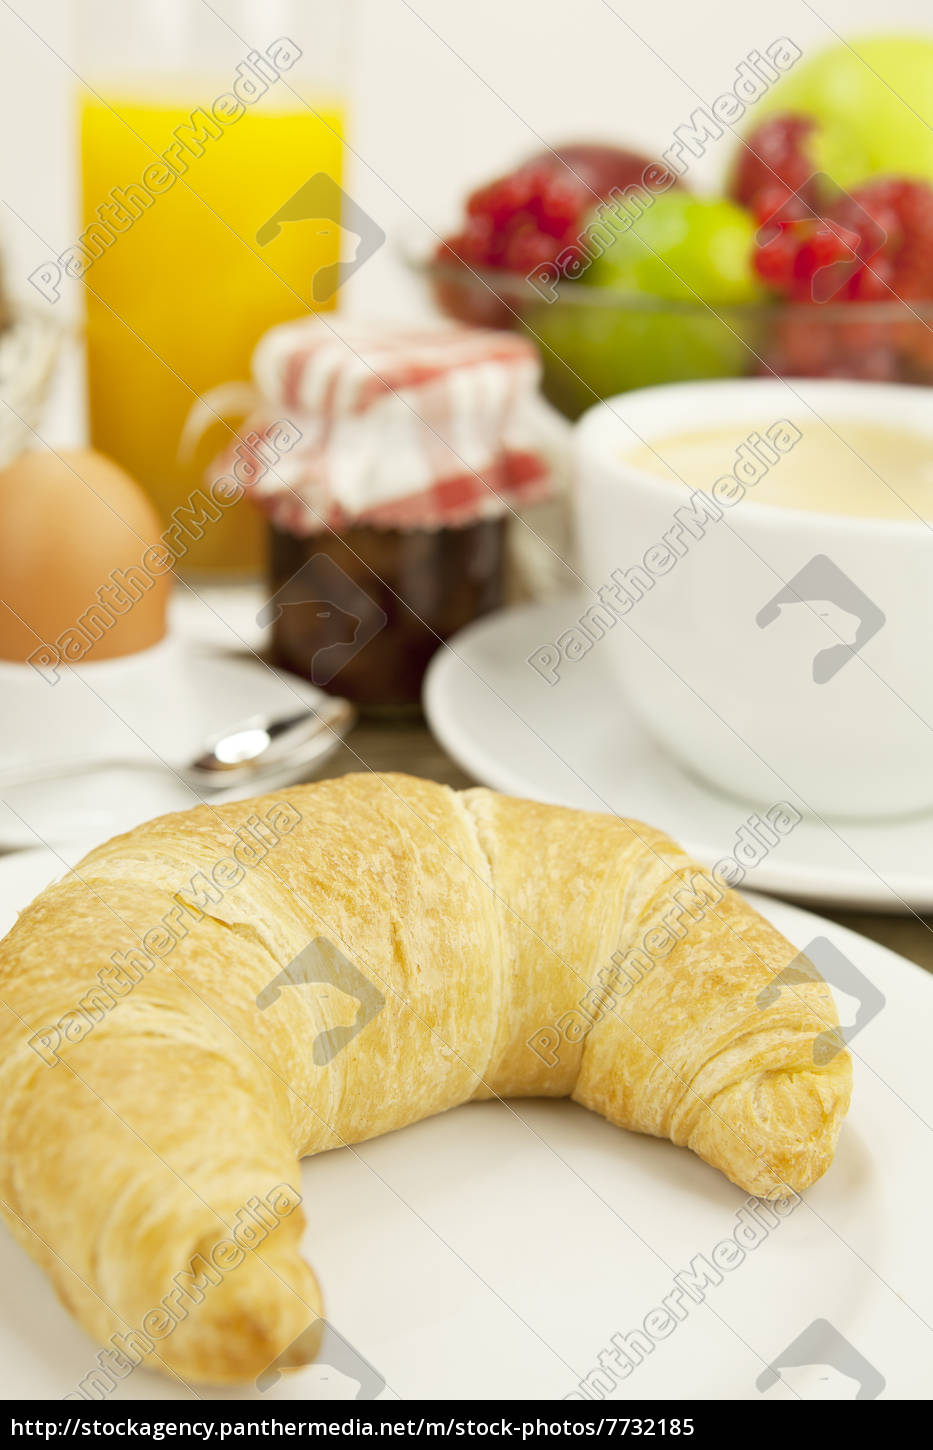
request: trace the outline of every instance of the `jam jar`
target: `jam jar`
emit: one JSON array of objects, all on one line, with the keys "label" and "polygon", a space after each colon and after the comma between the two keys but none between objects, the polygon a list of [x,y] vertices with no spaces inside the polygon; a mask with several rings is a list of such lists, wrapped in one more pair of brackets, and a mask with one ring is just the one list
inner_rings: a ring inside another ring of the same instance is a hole
[{"label": "jam jar", "polygon": [[246,476],[230,458],[224,460],[269,521],[270,593],[257,618],[270,627],[273,660],[369,711],[407,711],[417,707],[425,671],[433,654],[455,631],[504,604],[507,587],[507,545],[518,511],[552,496],[552,454],[546,443],[549,412],[538,391],[542,365],[535,347],[526,337],[449,324],[405,326],[343,318],[339,313],[286,323],[265,334],[252,358],[255,405],[240,428],[260,463]]},{"label": "jam jar", "polygon": [[272,656],[275,663],[302,675],[323,688],[349,698],[363,710],[394,713],[417,710],[427,664],[444,641],[473,620],[504,604],[507,519],[494,517],[456,527],[412,530],[355,526],[340,534],[330,532],[299,538],[273,526],[270,530],[271,595],[277,606],[272,628]]}]

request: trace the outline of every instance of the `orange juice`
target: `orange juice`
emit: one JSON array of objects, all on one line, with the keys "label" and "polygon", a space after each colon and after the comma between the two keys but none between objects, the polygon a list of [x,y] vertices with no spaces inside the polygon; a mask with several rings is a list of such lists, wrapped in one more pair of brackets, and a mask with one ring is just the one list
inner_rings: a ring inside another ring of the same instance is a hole
[{"label": "orange juice", "polygon": [[[122,199],[118,227],[86,272],[88,377],[92,445],[117,460],[147,488],[165,519],[201,485],[210,459],[228,442],[239,419],[212,425],[187,460],[179,456],[183,424],[199,397],[221,384],[248,380],[251,351],[268,327],[324,305],[312,300],[312,280],[318,269],[340,260],[340,226],[334,219],[314,218],[285,222],[264,246],[256,234],[309,177],[322,172],[340,182],[342,114],[337,104],[313,112],[293,97],[295,110],[256,106],[180,153],[186,169],[173,180],[168,168],[148,172],[172,146],[178,127],[188,136],[192,112],[201,103],[171,104],[111,95],[83,106],[80,123],[84,229],[115,213],[108,208],[115,194]],[[254,570],[262,561],[264,526],[248,497],[243,497],[206,528],[178,567],[230,571]],[[212,96],[209,83],[197,90]]]}]

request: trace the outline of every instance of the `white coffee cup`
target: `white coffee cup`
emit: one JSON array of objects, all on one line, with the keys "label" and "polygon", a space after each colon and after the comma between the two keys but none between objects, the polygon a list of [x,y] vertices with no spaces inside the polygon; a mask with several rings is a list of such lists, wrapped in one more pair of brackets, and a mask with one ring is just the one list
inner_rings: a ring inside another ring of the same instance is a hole
[{"label": "white coffee cup", "polygon": [[[733,429],[737,445],[764,420],[787,420],[803,429],[816,418],[837,426],[844,439],[846,423],[883,425],[929,435],[933,460],[933,391],[919,387],[839,381],[749,379],[679,384],[626,393],[588,411],[576,426],[576,513],[584,579],[609,605],[591,599],[593,633],[642,723],[690,769],[730,794],[764,804],[796,796],[801,809],[820,816],[872,817],[920,812],[933,804],[933,527],[897,504],[901,516],[888,519],[805,511],[764,504],[729,487],[703,490],[713,509],[679,482],[647,473],[625,461],[625,453],[686,430]],[[897,478],[884,480],[896,492]]]}]

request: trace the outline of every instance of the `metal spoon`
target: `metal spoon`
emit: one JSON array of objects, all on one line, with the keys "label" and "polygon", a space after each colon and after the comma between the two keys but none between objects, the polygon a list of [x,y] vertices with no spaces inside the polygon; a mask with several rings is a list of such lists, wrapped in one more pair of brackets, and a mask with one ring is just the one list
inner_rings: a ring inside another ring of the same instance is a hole
[{"label": "metal spoon", "polygon": [[166,770],[194,788],[224,789],[254,781],[259,784],[268,775],[304,771],[320,765],[338,748],[356,720],[356,710],[350,702],[340,697],[327,697],[316,710],[308,709],[286,717],[255,716],[209,738],[204,749],[191,761],[173,765],[154,757],[98,758],[47,761],[0,775],[0,790],[97,771],[120,769]]}]

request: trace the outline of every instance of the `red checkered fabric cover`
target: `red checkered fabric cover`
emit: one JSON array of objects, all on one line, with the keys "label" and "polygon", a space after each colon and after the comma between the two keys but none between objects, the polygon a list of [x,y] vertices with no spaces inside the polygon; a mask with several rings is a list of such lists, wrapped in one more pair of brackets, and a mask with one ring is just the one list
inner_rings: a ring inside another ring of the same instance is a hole
[{"label": "red checkered fabric cover", "polygon": [[[276,525],[298,536],[361,524],[415,529],[457,526],[491,517],[546,496],[551,474],[543,442],[554,429],[554,416],[539,395],[540,364],[534,344],[514,334],[459,327],[418,328],[356,323],[322,315],[276,327],[262,339],[252,359],[257,406],[237,432],[267,435],[276,421],[287,420],[302,436],[250,486],[253,498]],[[211,469],[228,470],[234,450]]]}]

